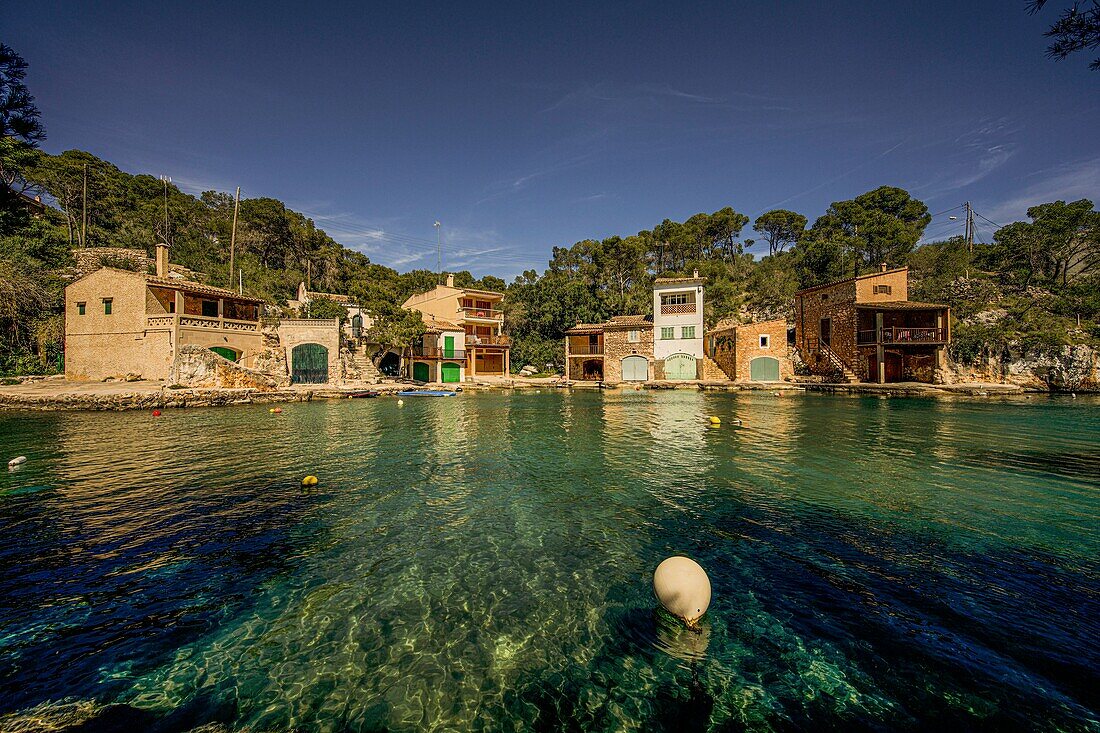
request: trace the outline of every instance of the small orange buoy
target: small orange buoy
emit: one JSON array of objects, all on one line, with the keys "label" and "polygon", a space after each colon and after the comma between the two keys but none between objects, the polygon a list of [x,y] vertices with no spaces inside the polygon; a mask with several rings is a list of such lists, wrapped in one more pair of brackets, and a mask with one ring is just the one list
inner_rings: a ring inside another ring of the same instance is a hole
[{"label": "small orange buoy", "polygon": [[161,416],[161,410],[155,408],[152,412],[152,416],[157,417]]},{"label": "small orange buoy", "polygon": [[269,411],[275,414],[279,414],[283,412],[282,408],[273,408]]}]

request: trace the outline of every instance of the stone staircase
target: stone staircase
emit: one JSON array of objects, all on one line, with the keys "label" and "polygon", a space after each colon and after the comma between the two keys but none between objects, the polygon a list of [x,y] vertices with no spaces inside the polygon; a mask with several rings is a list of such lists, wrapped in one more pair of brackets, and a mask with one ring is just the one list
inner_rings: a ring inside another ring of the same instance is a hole
[{"label": "stone staircase", "polygon": [[854,383],[859,381],[858,377],[852,369],[848,366],[846,362],[842,359],[825,344],[819,344],[818,351],[833,368],[838,375],[841,382],[846,383]]},{"label": "stone staircase", "polygon": [[702,361],[702,372],[701,379],[705,381],[728,381],[734,379],[734,377],[725,373],[723,369],[711,358],[704,355]]},{"label": "stone staircase", "polygon": [[361,346],[356,346],[349,349],[349,364],[354,371],[358,372],[358,380],[376,383],[382,381],[383,376],[374,364],[367,350]]}]

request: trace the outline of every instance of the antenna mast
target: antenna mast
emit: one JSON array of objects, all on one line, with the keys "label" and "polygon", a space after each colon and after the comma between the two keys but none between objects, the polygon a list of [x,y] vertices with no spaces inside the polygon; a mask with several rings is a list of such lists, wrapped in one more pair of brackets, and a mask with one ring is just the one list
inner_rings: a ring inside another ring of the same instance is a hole
[{"label": "antenna mast", "polygon": [[235,200],[231,234],[230,258],[229,269],[229,278],[231,286],[232,274],[234,267],[235,239],[237,224],[240,195],[240,187],[237,185]]},{"label": "antenna mast", "polygon": [[433,223],[437,234],[437,269],[439,276],[439,282],[442,283],[443,279],[442,267],[441,238],[440,232],[441,222],[437,220]]}]

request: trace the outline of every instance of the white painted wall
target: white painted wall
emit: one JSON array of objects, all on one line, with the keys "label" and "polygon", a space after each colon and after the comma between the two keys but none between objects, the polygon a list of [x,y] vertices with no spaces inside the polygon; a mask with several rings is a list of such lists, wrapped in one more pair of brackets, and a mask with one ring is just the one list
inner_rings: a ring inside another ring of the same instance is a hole
[{"label": "white painted wall", "polygon": [[[654,324],[653,333],[655,358],[661,360],[675,353],[686,353],[700,359],[704,356],[703,337],[703,285],[667,284],[655,284],[653,292]],[[696,312],[692,314],[661,316],[661,294],[694,293],[696,304]],[[695,339],[682,339],[682,326],[695,326]],[[661,328],[670,326],[674,327],[674,338],[670,340],[661,340]]]}]

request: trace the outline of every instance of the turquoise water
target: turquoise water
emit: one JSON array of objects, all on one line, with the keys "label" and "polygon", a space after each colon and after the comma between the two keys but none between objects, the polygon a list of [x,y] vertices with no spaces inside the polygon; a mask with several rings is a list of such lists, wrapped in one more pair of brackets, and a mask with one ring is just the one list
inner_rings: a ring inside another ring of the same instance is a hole
[{"label": "turquoise water", "polygon": [[[0,413],[0,439],[7,455],[31,460],[0,478],[0,730],[34,729],[45,721],[84,720],[83,730],[349,730],[1097,730],[1100,671],[1100,401],[1090,397],[977,400],[631,391],[623,393],[468,394],[446,399],[360,400],[287,405],[279,416],[260,406],[139,413]],[[671,554],[690,554],[710,573],[715,597],[698,635],[657,613],[650,583],[655,565]],[[320,476],[317,490],[301,490],[305,474]],[[713,430],[704,419],[714,413],[727,422]]]}]

